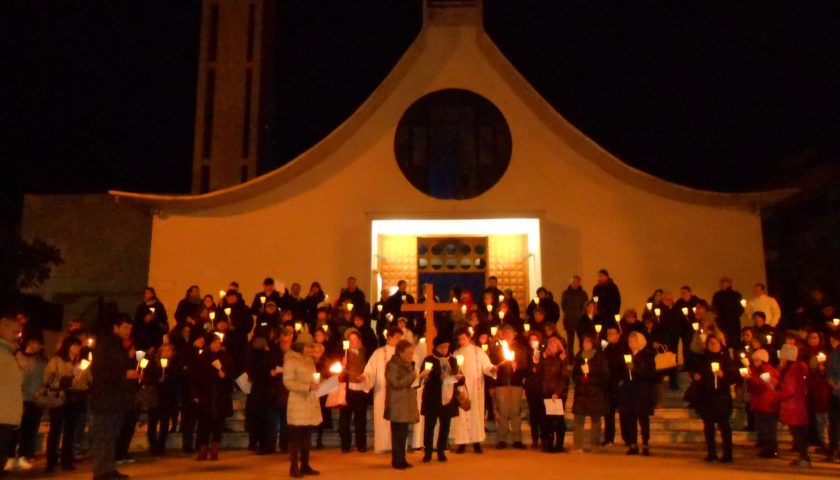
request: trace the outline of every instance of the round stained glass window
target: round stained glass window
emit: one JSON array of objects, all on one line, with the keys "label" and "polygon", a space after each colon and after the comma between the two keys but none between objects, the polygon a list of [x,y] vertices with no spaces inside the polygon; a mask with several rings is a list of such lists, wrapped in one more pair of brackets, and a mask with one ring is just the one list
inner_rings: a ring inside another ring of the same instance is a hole
[{"label": "round stained glass window", "polygon": [[469,199],[485,193],[500,180],[509,166],[512,149],[510,129],[501,111],[486,98],[470,91],[461,89],[446,89],[430,93],[420,98],[408,108],[398,124],[395,139],[395,156],[402,173],[415,188],[433,197],[441,199]]}]

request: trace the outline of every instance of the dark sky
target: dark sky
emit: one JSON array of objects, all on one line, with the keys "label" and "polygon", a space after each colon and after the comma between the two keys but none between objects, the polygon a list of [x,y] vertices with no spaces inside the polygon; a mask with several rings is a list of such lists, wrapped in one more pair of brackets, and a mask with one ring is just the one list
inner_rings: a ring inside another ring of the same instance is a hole
[{"label": "dark sky", "polygon": [[[787,184],[811,164],[837,160],[840,126],[840,2],[726,2],[628,2],[624,3],[486,0],[486,28],[503,52],[548,101],[576,126],[627,163],[664,178],[695,187],[727,191],[753,190]],[[0,155],[4,167],[0,187],[4,226],[16,218],[22,192],[89,192],[113,188],[137,191],[185,192],[189,189],[192,155],[200,5],[198,0],[91,1],[7,0],[0,2],[0,103]],[[354,1],[283,0],[280,4],[278,107],[280,112],[279,165],[311,146],[348,117],[387,74],[420,30],[420,0]]]}]

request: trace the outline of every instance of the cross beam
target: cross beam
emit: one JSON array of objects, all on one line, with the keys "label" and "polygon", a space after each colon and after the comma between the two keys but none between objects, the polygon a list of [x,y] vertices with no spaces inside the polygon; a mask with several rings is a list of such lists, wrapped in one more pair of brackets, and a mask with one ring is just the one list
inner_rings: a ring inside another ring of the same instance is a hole
[{"label": "cross beam", "polygon": [[435,302],[434,289],[433,284],[427,283],[423,285],[425,301],[423,303],[411,304],[402,304],[400,308],[401,312],[424,312],[424,316],[426,321],[424,335],[426,339],[427,350],[427,354],[432,354],[433,348],[433,343],[437,333],[436,327],[434,321],[434,313],[440,311],[455,311],[461,309],[460,304],[447,302],[445,303],[439,303]]}]

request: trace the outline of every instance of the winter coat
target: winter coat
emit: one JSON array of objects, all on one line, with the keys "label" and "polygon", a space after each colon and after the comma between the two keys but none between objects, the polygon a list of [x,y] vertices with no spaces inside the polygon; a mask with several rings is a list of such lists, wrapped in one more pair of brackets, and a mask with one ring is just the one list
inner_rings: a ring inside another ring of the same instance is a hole
[{"label": "winter coat", "polygon": [[561,307],[563,315],[563,326],[565,330],[575,330],[578,319],[584,312],[584,306],[589,298],[587,292],[581,287],[574,289],[571,285],[562,293],[561,300]]},{"label": "winter coat", "polygon": [[23,405],[22,373],[14,354],[14,346],[10,343],[4,340],[0,339],[0,401],[3,407],[0,411],[0,425],[9,425],[18,426],[22,417]]},{"label": "winter coat", "polygon": [[779,420],[784,424],[790,426],[808,426],[807,388],[806,380],[808,373],[808,365],[802,361],[798,361],[788,365],[782,373],[781,385],[775,397],[779,403]]},{"label": "winter coat", "polygon": [[271,351],[251,348],[248,352],[244,366],[244,370],[247,374],[251,384],[251,390],[248,399],[248,406],[252,409],[268,408],[275,405],[277,400],[275,392],[275,380],[276,376],[271,375],[274,368]]},{"label": "winter coat", "polygon": [[111,333],[98,340],[94,349],[93,358],[90,369],[93,381],[90,391],[90,408],[92,413],[97,414],[123,412],[129,409],[134,400],[132,396],[135,389],[126,380],[126,372],[132,369],[132,360],[123,345],[122,339],[115,334]]},{"label": "winter coat", "polygon": [[[706,352],[698,360],[694,370],[701,377],[699,381],[694,381],[694,388],[698,388],[698,399],[694,406],[697,413],[701,418],[711,419],[731,416],[733,409],[731,386],[740,381],[739,366],[731,358],[726,350],[722,350],[718,353]],[[719,363],[719,369],[724,375],[716,380],[710,365],[714,362]]]},{"label": "winter coat", "polygon": [[720,290],[713,295],[712,302],[712,308],[717,313],[718,323],[726,328],[731,325],[740,325],[740,316],[744,313],[744,309],[741,304],[742,297],[740,293],[729,288],[730,289]]},{"label": "winter coat", "polygon": [[538,304],[532,300],[529,304],[526,310],[526,315],[529,320],[533,321],[533,312],[538,307],[542,308],[545,313],[545,321],[551,321],[557,323],[560,319],[560,306],[555,301],[547,297],[540,300],[539,304]]},{"label": "winter coat", "polygon": [[[227,352],[223,350],[214,353],[206,347],[196,360],[191,373],[190,382],[191,399],[198,399],[198,411],[203,414],[208,415],[216,419],[229,417],[233,415],[232,395],[234,382],[235,367],[233,360]],[[219,370],[212,364],[218,360],[221,365],[221,371],[225,374],[225,378],[219,377]]]},{"label": "winter coat", "polygon": [[[572,375],[575,385],[573,411],[574,415],[593,416],[603,416],[609,413],[609,405],[607,392],[609,388],[609,366],[603,352],[596,351],[592,358],[585,362],[582,351],[577,353]],[[586,362],[589,367],[589,375],[583,375],[582,367]]]},{"label": "winter coat", "polygon": [[44,386],[44,373],[47,362],[45,358],[39,353],[34,355],[27,354],[20,350],[16,355],[17,362],[22,372],[23,378],[23,401],[33,401],[37,391]]},{"label": "winter coat", "polygon": [[543,355],[537,368],[537,373],[540,383],[540,393],[542,398],[547,399],[555,395],[560,399],[565,399],[568,391],[568,364],[566,360],[560,358],[559,355],[549,356]]},{"label": "winter coat", "polygon": [[[168,316],[163,304],[155,298],[148,302],[143,302],[136,308],[133,320],[131,336],[136,349],[146,351],[153,347],[159,347],[163,342],[163,336],[169,332]],[[152,316],[151,320],[147,322],[146,317],[150,315]],[[155,309],[154,313],[151,312],[151,307]]]},{"label": "winter coat", "polygon": [[[648,416],[653,415],[654,408],[656,401],[656,392],[657,374],[655,364],[655,355],[652,349],[646,348],[633,355],[631,365],[627,365],[622,355],[623,366],[618,373],[620,380],[618,409],[623,414],[629,414],[637,416]],[[626,354],[631,354],[628,348]]]},{"label": "winter coat", "polygon": [[599,313],[611,317],[620,313],[621,303],[621,298],[619,289],[611,278],[604,284],[597,284],[593,289],[592,298],[598,297],[598,300],[597,304]]},{"label": "winter coat", "polygon": [[492,385],[495,387],[505,387],[509,386],[522,387],[524,380],[527,375],[528,368],[527,353],[526,349],[514,340],[509,346],[510,350],[515,353],[514,362],[517,365],[515,370],[511,363],[504,360],[503,351],[501,344],[490,347],[489,354],[490,359],[493,364],[498,366],[497,376]]},{"label": "winter coat", "polygon": [[828,382],[825,371],[819,361],[816,353],[809,358],[809,373],[807,377],[806,383],[808,390],[808,400],[809,410],[815,413],[826,413],[829,409],[829,399],[832,393],[832,388]]},{"label": "winter coat", "polygon": [[[421,414],[425,416],[432,415],[443,417],[453,417],[458,416],[457,389],[458,385],[454,385],[452,398],[445,404],[442,403],[443,382],[441,361],[446,361],[449,366],[449,375],[455,375],[459,373],[459,369],[455,357],[449,356],[445,359],[432,355],[424,358],[423,365],[428,362],[432,364],[431,372],[425,381],[422,396]],[[463,384],[462,380],[459,384]]]},{"label": "winter coat", "polygon": [[321,407],[316,392],[309,390],[313,382],[313,374],[317,372],[313,358],[291,349],[284,357],[284,369],[283,382],[289,393],[287,411],[287,420],[289,425],[302,426],[316,426],[322,423]]},{"label": "winter coat", "polygon": [[419,422],[419,414],[416,396],[416,389],[412,386],[416,377],[414,368],[410,363],[403,360],[396,354],[386,363],[386,392],[384,418],[393,422],[414,424]]},{"label": "winter coat", "polygon": [[[746,380],[746,387],[747,391],[750,395],[749,408],[750,412],[754,413],[771,414],[778,414],[779,408],[775,391],[779,383],[779,372],[769,364],[765,363],[758,367],[754,366],[750,367],[750,376]],[[768,373],[771,379],[769,383],[760,378],[763,373]]]}]

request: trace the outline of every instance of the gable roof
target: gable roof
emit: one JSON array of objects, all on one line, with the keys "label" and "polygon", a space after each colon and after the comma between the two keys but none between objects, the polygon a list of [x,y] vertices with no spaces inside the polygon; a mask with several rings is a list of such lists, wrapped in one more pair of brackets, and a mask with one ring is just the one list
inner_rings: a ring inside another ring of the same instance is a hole
[{"label": "gable roof", "polygon": [[[550,105],[508,60],[484,31],[481,21],[481,1],[463,2],[457,6],[477,9],[478,45],[487,62],[517,94],[522,103],[560,139],[583,157],[622,182],[659,196],[688,203],[731,208],[756,209],[776,203],[797,193],[797,189],[788,189],[748,193],[730,193],[702,190],[673,183],[632,167],[607,151],[574,126]],[[465,18],[475,19],[476,11],[469,17],[458,16],[448,17],[442,6],[430,15],[431,8],[427,2],[425,23],[418,36],[388,75],[352,115],[326,137],[286,164],[272,171],[241,184],[202,194],[149,194],[112,190],[108,192],[117,200],[158,209],[175,208],[182,210],[201,209],[241,201],[278,188],[310,169],[337,149],[363,128],[366,122],[395,91],[424,52],[433,24],[448,24],[453,22],[463,22]]]}]

